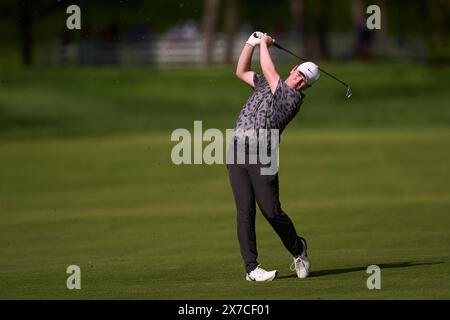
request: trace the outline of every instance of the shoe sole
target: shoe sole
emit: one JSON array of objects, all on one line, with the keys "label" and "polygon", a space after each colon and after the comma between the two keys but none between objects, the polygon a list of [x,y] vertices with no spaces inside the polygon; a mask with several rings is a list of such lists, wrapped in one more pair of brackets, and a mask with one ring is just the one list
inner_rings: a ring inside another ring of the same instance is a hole
[{"label": "shoe sole", "polygon": [[270,278],[264,281],[258,281],[251,279],[247,274],[246,279],[246,280],[252,282],[265,282],[274,281],[272,280],[276,279],[277,275],[278,275],[278,271],[276,271],[273,277]]},{"label": "shoe sole", "polygon": [[275,280],[278,274],[278,271],[276,271],[273,277],[269,280],[266,281],[271,281]]}]

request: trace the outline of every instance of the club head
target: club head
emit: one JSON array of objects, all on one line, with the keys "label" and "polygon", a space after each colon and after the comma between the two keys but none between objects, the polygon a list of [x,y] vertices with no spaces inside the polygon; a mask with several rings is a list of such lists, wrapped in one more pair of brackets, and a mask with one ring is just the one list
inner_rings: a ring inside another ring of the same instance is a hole
[{"label": "club head", "polygon": [[347,88],[346,97],[349,98],[352,96],[352,88],[349,86],[347,86]]}]

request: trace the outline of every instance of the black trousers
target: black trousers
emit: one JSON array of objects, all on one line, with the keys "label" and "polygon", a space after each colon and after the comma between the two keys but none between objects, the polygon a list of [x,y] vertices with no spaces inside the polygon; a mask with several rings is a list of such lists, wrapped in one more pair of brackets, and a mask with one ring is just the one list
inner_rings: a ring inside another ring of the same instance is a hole
[{"label": "black trousers", "polygon": [[281,239],[285,247],[293,256],[297,256],[302,253],[303,247],[295,228],[291,220],[287,214],[282,211],[279,199],[279,187],[278,174],[272,175],[261,175],[261,164],[227,164],[228,172],[237,210],[237,232],[241,254],[245,263],[245,269],[247,273],[252,271],[258,266],[257,257],[258,255],[257,250],[255,224],[255,216],[256,212],[255,203],[255,199],[264,216]]}]

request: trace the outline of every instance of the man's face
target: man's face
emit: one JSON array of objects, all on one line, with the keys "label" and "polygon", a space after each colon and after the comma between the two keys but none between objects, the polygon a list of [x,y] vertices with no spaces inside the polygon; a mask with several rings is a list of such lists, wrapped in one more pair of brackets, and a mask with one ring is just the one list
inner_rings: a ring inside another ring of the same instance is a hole
[{"label": "man's face", "polygon": [[303,74],[298,71],[297,68],[299,66],[294,66],[292,70],[291,69],[289,78],[291,79],[295,89],[299,91],[303,91],[310,87],[306,82],[306,80]]}]

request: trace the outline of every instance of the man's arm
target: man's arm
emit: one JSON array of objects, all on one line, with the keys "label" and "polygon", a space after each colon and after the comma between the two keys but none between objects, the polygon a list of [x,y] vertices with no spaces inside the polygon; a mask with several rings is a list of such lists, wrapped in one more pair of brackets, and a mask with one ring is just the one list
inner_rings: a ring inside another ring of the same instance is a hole
[{"label": "man's arm", "polygon": [[265,77],[271,89],[272,94],[274,94],[279,81],[280,77],[276,70],[269,52],[268,47],[273,43],[273,39],[269,36],[263,36],[260,43],[260,61],[262,70]]},{"label": "man's arm", "polygon": [[246,43],[242,51],[237,64],[236,73],[237,77],[252,87],[256,86],[255,85],[253,80],[254,76],[254,72],[251,69],[251,62],[254,50],[254,47],[260,44],[260,40],[263,35],[263,33],[259,31],[256,31],[251,34]]},{"label": "man's arm", "polygon": [[251,69],[251,62],[254,50],[253,46],[249,44],[245,44],[245,45],[240,55],[237,66],[236,71],[236,76],[243,81],[252,87],[254,87],[254,80],[253,82],[254,73]]}]

